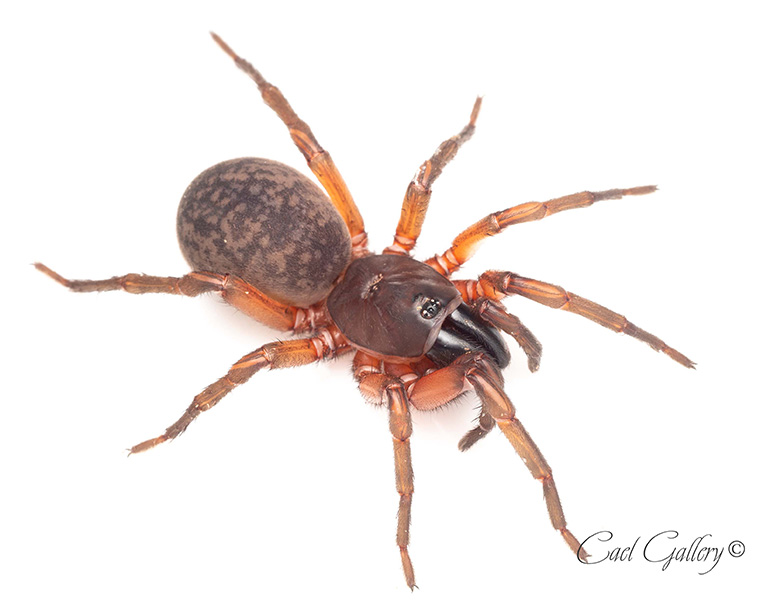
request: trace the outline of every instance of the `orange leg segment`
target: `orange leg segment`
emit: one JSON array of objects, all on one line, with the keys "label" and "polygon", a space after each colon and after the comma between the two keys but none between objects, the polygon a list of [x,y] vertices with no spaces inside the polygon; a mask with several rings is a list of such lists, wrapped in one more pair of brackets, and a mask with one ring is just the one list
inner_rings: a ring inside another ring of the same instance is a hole
[{"label": "orange leg segment", "polygon": [[229,303],[244,313],[269,326],[284,331],[305,332],[325,324],[324,310],[320,308],[301,308],[285,305],[272,299],[246,282],[234,276],[209,272],[193,272],[182,277],[160,277],[141,274],[130,274],[99,280],[68,280],[41,263],[35,263],[35,268],[70,290],[77,292],[91,292],[121,290],[131,294],[162,293],[194,297],[207,292],[217,292]]},{"label": "orange leg segment", "polygon": [[542,345],[529,329],[522,323],[518,317],[508,312],[502,304],[494,297],[489,298],[483,295],[483,290],[478,281],[474,280],[452,280],[453,284],[457,287],[464,302],[473,306],[477,314],[491,325],[508,334],[517,342],[528,358],[528,366],[531,372],[537,371],[539,367],[542,353]]},{"label": "orange leg segment", "polygon": [[470,291],[475,290],[482,296],[497,300],[509,295],[517,294],[554,309],[560,309],[574,313],[591,320],[611,330],[631,336],[647,344],[657,351],[662,352],[687,368],[695,368],[695,363],[683,354],[664,343],[661,339],[636,326],[620,314],[568,291],[559,286],[507,272],[490,271],[480,275],[477,281],[456,281],[460,290]]},{"label": "orange leg segment", "polygon": [[422,164],[407,189],[404,199],[400,218],[397,226],[393,244],[385,249],[384,253],[409,254],[416,244],[425,218],[431,194],[431,187],[433,183],[440,175],[444,168],[454,157],[462,145],[471,138],[480,109],[482,98],[478,97],[473,107],[468,124],[456,135],[448,139],[441,144],[431,158]]},{"label": "orange leg segment", "polygon": [[579,558],[585,561],[589,557],[577,539],[568,529],[559,497],[550,467],[533,440],[515,415],[514,406],[500,387],[494,383],[477,368],[467,375],[484,406],[485,411],[496,423],[510,442],[533,476],[542,483],[544,497],[551,522],[554,528],[560,532],[568,545]]},{"label": "orange leg segment", "polygon": [[218,35],[211,33],[212,38],[234,61],[237,67],[254,80],[265,102],[278,116],[287,127],[294,142],[306,159],[308,165],[325,189],[337,210],[346,224],[352,239],[352,246],[355,256],[366,254],[367,238],[362,217],[346,184],[328,152],[321,147],[307,124],[299,118],[279,89],[271,84],[248,61],[238,56]]},{"label": "orange leg segment", "polygon": [[482,404],[479,425],[464,436],[459,445],[461,450],[466,450],[483,437],[496,425],[500,428],[535,479],[542,483],[547,509],[553,527],[560,532],[566,543],[583,560],[589,557],[576,538],[568,529],[551,469],[535,443],[515,415],[515,408],[502,388],[502,376],[485,354],[465,354],[451,365],[421,377],[414,385],[410,397],[411,404],[417,408],[432,409],[444,404],[473,388]]},{"label": "orange leg segment", "polygon": [[410,439],[412,432],[412,425],[407,394],[403,380],[382,372],[382,363],[377,359],[359,351],[354,358],[354,376],[358,380],[360,390],[370,401],[389,407],[389,426],[393,440],[394,464],[397,490],[399,494],[399,503],[396,541],[399,549],[406,582],[411,591],[416,587],[413,566],[408,552],[411,514],[412,495],[414,490],[411,458]]},{"label": "orange leg segment", "polygon": [[164,442],[174,439],[183,433],[194,419],[217,404],[221,399],[236,387],[246,382],[261,369],[266,368],[273,369],[305,365],[350,351],[350,348],[337,330],[322,329],[315,337],[288,341],[280,341],[266,344],[237,361],[223,377],[210,385],[194,398],[191,404],[179,419],[160,436],[140,443],[130,449],[130,454],[144,452]]},{"label": "orange leg segment", "polygon": [[506,210],[488,215],[459,234],[454,240],[451,247],[442,255],[436,255],[425,262],[444,275],[448,276],[458,269],[473,256],[484,239],[500,233],[510,225],[543,219],[548,216],[562,211],[586,207],[603,200],[619,199],[625,196],[649,194],[656,191],[656,186],[643,186],[626,189],[614,189],[601,192],[583,192],[554,199],[544,202],[530,202],[506,209]]}]

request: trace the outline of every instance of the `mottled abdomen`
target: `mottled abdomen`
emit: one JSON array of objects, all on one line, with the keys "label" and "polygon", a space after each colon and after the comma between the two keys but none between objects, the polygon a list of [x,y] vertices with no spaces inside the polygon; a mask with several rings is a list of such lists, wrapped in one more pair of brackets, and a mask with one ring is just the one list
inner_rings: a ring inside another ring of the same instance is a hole
[{"label": "mottled abdomen", "polygon": [[260,158],[241,158],[220,163],[204,171],[192,182],[183,195],[178,212],[177,226],[179,242],[183,254],[193,269],[237,275],[271,297],[283,303],[305,307],[326,297],[335,281],[350,261],[350,237],[344,222],[324,193],[304,175],[281,163]]}]

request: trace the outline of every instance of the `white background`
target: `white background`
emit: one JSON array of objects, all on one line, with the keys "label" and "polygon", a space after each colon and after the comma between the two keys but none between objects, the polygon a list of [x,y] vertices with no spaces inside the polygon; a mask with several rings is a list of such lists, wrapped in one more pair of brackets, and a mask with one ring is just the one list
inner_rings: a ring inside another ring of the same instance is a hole
[{"label": "white background", "polygon": [[[120,10],[98,3],[39,3],[2,11],[2,37],[3,373],[0,438],[0,601],[4,604],[280,604],[326,597],[335,603],[558,603],[725,602],[746,594],[758,564],[756,473],[757,278],[758,164],[757,22],[748,2],[532,3],[409,3],[342,4],[307,2],[130,3]],[[516,299],[508,304],[544,343],[543,367],[533,376],[515,347],[506,385],[521,418],[553,467],[570,528],[581,538],[603,529],[615,533],[612,542],[589,549],[595,557],[640,538],[631,561],[581,566],[549,524],[539,488],[498,431],[464,455],[455,448],[475,413],[472,400],[436,413],[416,414],[412,447],[416,478],[411,548],[419,589],[411,596],[403,581],[395,539],[397,499],[386,413],[362,402],[345,361],[257,375],[170,444],[127,459],[125,448],[162,432],[201,390],[244,354],[279,336],[212,298],[69,293],[30,267],[40,260],[70,278],[99,278],[131,272],[178,276],[187,271],[173,235],[176,203],[195,174],[220,160],[247,155],[277,159],[306,171],[302,158],[251,83],[208,38],[212,28],[281,88],[335,159],[360,206],[375,250],[390,243],[404,190],[416,167],[465,123],[476,94],[486,96],[476,134],[436,184],[418,256],[442,252],[457,232],[492,210],[576,192],[657,183],[656,195],[613,201],[514,228],[483,246],[461,277],[502,268],[558,284],[618,311],[699,362],[692,372],[647,347],[575,316]],[[672,528],[680,533],[674,548],[710,532],[703,545],[724,547],[737,538],[748,546],[742,559],[726,554],[707,576],[705,563],[674,563],[665,571],[641,556],[650,536]]]}]

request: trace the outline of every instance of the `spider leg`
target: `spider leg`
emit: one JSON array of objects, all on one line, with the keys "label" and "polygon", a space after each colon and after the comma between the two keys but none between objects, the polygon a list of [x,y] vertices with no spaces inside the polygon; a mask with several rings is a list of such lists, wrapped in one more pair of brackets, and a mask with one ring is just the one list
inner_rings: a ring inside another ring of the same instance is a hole
[{"label": "spider leg", "polygon": [[539,369],[542,352],[542,345],[529,329],[525,326],[517,316],[508,312],[498,300],[490,298],[484,296],[482,290],[478,291],[478,282],[474,280],[452,280],[452,282],[459,291],[463,302],[472,305],[477,315],[491,325],[508,334],[516,341],[527,357],[529,370],[533,373]]},{"label": "spider leg", "polygon": [[562,197],[543,202],[531,202],[512,207],[500,212],[490,214],[468,228],[455,237],[450,248],[442,255],[436,255],[425,262],[443,275],[448,276],[461,267],[475,252],[484,239],[500,233],[510,225],[543,219],[547,216],[561,211],[586,207],[603,200],[619,199],[624,196],[649,194],[656,191],[656,186],[642,186],[626,189],[614,189],[601,192],[583,192]]},{"label": "spider leg", "polygon": [[535,479],[542,483],[547,509],[553,527],[560,532],[567,544],[580,559],[586,560],[588,555],[575,537],[568,529],[550,466],[519,420],[515,416],[515,408],[503,390],[501,375],[487,356],[479,353],[470,353],[462,355],[450,365],[419,378],[411,391],[410,401],[413,406],[424,409],[433,409],[448,402],[469,390],[474,390],[482,404],[479,426],[469,432],[459,443],[460,450],[465,450],[488,433],[496,425],[502,430]]},{"label": "spider leg", "polygon": [[539,368],[542,352],[542,345],[529,329],[522,323],[518,317],[508,312],[500,302],[482,297],[473,302],[473,307],[478,315],[492,325],[510,335],[518,344],[527,356],[529,370],[534,373]]},{"label": "spider leg", "polygon": [[131,448],[129,454],[134,454],[146,451],[164,442],[174,439],[183,433],[194,419],[217,404],[223,397],[236,387],[244,383],[260,370],[264,368],[272,369],[306,365],[321,360],[337,356],[351,350],[338,330],[322,329],[316,336],[309,338],[269,343],[259,348],[238,360],[223,377],[211,384],[193,399],[191,404],[179,419],[160,436],[140,443]]},{"label": "spider leg", "polygon": [[611,330],[631,336],[644,342],[657,351],[664,353],[677,362],[689,368],[695,368],[695,363],[681,353],[667,345],[660,339],[629,322],[624,316],[555,285],[507,272],[488,271],[478,277],[478,281],[458,282],[466,289],[475,290],[488,299],[500,299],[506,296],[516,294],[527,298],[546,306],[571,312],[593,321]]},{"label": "spider leg", "polygon": [[393,244],[385,249],[384,253],[407,254],[413,249],[420,234],[427,210],[431,194],[431,187],[433,183],[440,175],[443,169],[454,157],[463,143],[470,139],[475,129],[475,125],[480,109],[482,98],[478,96],[473,107],[468,124],[457,134],[443,142],[437,149],[431,158],[421,165],[407,189],[402,206],[401,215],[397,226]]},{"label": "spider leg", "polygon": [[477,442],[486,436],[493,428],[495,424],[494,419],[485,411],[484,407],[481,406],[478,423],[475,427],[465,434],[458,444],[458,448],[463,452],[469,449]]},{"label": "spider leg", "polygon": [[306,309],[285,305],[274,300],[241,279],[231,275],[208,272],[192,272],[182,277],[161,277],[138,274],[130,274],[99,280],[68,280],[41,263],[34,263],[35,268],[71,290],[77,292],[87,292],[121,290],[132,294],[159,293],[175,294],[193,297],[208,292],[217,292],[226,301],[244,313],[269,326],[284,331],[304,332],[325,324],[324,312],[323,308],[311,307]]},{"label": "spider leg", "polygon": [[358,382],[360,390],[370,401],[389,406],[389,425],[393,441],[395,477],[399,500],[397,531],[396,541],[399,549],[406,582],[411,591],[416,587],[413,566],[408,552],[413,484],[413,473],[411,460],[410,439],[412,432],[412,425],[406,388],[402,380],[382,372],[381,361],[359,351],[354,358],[354,375]]},{"label": "spider leg", "polygon": [[237,67],[254,80],[265,102],[278,116],[287,127],[294,142],[306,159],[308,165],[325,189],[347,226],[352,239],[352,247],[355,256],[361,256],[366,253],[367,240],[362,217],[341,175],[328,152],[321,147],[307,124],[299,118],[279,89],[271,84],[247,61],[236,54],[218,35],[211,33],[212,38],[234,61]]},{"label": "spider leg", "polygon": [[533,440],[515,415],[515,409],[508,397],[500,387],[492,382],[486,375],[475,369],[468,376],[484,407],[485,411],[491,416],[510,442],[533,476],[542,483],[545,502],[553,527],[560,532],[566,542],[579,559],[586,561],[589,556],[572,533],[568,530],[560,500],[550,467]]}]

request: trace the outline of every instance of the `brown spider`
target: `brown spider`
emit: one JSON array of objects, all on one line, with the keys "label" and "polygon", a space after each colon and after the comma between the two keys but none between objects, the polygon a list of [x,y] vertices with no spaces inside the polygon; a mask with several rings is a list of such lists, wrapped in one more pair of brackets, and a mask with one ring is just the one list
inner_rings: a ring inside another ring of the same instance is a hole
[{"label": "brown spider", "polygon": [[199,175],[184,193],[178,213],[178,235],[182,251],[194,271],[180,278],[130,274],[103,280],[68,280],[38,262],[36,268],[76,292],[123,290],[130,293],[166,293],[192,296],[216,291],[231,305],[271,327],[310,335],[305,338],[267,344],[238,360],[226,375],[199,393],[180,419],[159,436],[132,447],[129,454],[142,452],[182,434],[193,420],[261,369],[303,365],[353,353],[353,371],[362,394],[371,402],[388,407],[399,501],[397,539],[407,586],[415,588],[415,578],[408,550],[413,479],[410,450],[411,423],[410,407],[432,411],[473,389],[480,402],[479,423],[458,442],[464,451],[498,426],[542,486],[551,523],[581,560],[588,557],[566,523],[550,467],[515,414],[514,406],[503,390],[502,370],[511,359],[499,331],[507,332],[525,352],[531,372],[538,369],[542,347],[532,333],[499,302],[504,297],[517,294],[547,306],[573,312],[613,330],[633,336],[691,369],[695,365],[685,356],[615,312],[553,285],[506,271],[487,271],[474,280],[451,280],[449,276],[471,258],[480,242],[514,224],[541,219],[556,212],[588,206],[598,201],[652,193],[656,186],[579,193],[543,202],[526,203],[491,214],[459,233],[448,250],[421,263],[409,256],[421,232],[434,181],[473,133],[482,99],[477,98],[468,123],[461,132],[443,142],[430,159],[424,162],[407,188],[393,244],[378,255],[369,252],[362,217],[329,154],[318,143],[307,124],[296,115],[281,92],[215,34],[213,39],[257,85],[263,98],[287,126],[292,139],[327,192],[329,198],[307,178],[289,167],[269,160],[246,158],[222,162]]}]

